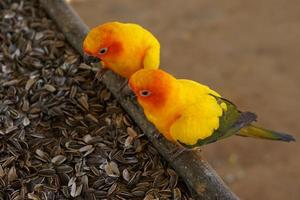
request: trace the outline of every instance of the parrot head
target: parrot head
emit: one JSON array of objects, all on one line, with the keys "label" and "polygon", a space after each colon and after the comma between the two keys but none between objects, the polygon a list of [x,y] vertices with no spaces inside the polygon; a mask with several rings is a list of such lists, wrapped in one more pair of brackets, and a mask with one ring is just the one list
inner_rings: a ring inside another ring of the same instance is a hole
[{"label": "parrot head", "polygon": [[83,44],[83,49],[84,53],[92,58],[93,57],[97,58],[103,62],[104,66],[104,68],[106,63],[119,57],[122,52],[123,48],[122,42],[121,42],[119,37],[118,36],[118,24],[120,23],[114,22],[109,22],[91,29],[90,31],[85,38]]},{"label": "parrot head", "polygon": [[139,102],[144,108],[146,107],[150,109],[153,108],[158,108],[165,105],[169,101],[172,96],[173,92],[176,91],[176,80],[173,76],[161,70],[157,69],[141,69],[133,74],[129,80],[129,86],[133,91],[137,97]]}]

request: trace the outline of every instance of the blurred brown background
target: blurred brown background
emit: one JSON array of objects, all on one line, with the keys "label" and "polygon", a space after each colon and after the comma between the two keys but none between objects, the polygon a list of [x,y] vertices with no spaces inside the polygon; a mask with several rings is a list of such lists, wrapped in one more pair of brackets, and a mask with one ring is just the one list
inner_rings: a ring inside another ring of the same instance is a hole
[{"label": "blurred brown background", "polygon": [[[191,0],[187,1],[177,0],[168,1],[156,0],[147,1],[133,0],[71,0],[71,4],[87,24],[91,27],[109,21],[136,22],[154,33],[161,42],[161,68],[181,78],[193,79],[206,84],[237,104],[241,110],[248,110],[256,112],[259,117],[259,124],[274,129],[292,133],[297,137],[300,133],[300,124],[299,120],[300,104],[300,0],[294,0],[285,1],[279,0],[254,0],[250,1],[238,0],[222,0],[218,1],[200,0]],[[240,198],[250,200],[254,199],[275,200],[287,199],[292,200],[300,200],[300,147],[299,142],[291,144],[237,137],[230,138],[204,147],[206,157],[216,170]]]}]

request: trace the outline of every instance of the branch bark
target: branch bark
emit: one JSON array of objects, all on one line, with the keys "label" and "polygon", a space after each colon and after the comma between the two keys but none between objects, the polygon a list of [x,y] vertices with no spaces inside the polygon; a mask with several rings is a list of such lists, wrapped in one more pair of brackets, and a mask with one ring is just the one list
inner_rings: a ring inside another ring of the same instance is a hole
[{"label": "branch bark", "polygon": [[[225,184],[213,169],[198,151],[193,151],[185,152],[181,154],[173,160],[170,159],[171,154],[174,150],[175,146],[164,138],[158,139],[152,134],[157,130],[145,117],[143,111],[136,101],[128,98],[124,98],[124,92],[120,92],[119,89],[124,82],[124,79],[109,70],[103,77],[102,81],[118,100],[124,109],[132,118],[141,129],[148,137],[158,151],[171,165],[175,170],[184,180],[189,187],[192,188],[194,195],[198,199],[203,199],[208,200],[219,199],[238,200],[238,198]],[[83,55],[82,48],[82,42],[89,29],[85,23],[80,18],[74,10],[63,0],[40,0],[40,4],[46,11],[50,17],[54,20],[69,42],[81,55]]]}]

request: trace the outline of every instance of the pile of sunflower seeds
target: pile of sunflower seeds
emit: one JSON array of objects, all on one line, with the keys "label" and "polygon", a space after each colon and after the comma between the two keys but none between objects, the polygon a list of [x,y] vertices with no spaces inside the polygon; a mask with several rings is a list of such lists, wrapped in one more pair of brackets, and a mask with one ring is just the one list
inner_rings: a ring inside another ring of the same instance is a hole
[{"label": "pile of sunflower seeds", "polygon": [[100,83],[94,81],[95,71],[89,66],[82,63],[80,57],[66,42],[63,34],[58,31],[52,21],[48,19],[36,0],[1,0],[0,5],[0,199],[143,199],[147,200],[156,199],[191,199],[187,188],[177,175],[160,156],[128,116],[120,107],[109,91]]}]

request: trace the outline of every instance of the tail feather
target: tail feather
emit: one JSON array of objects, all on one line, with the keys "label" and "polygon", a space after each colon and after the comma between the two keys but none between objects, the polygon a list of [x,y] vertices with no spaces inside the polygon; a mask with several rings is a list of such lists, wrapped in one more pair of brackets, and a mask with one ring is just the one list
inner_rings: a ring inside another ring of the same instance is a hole
[{"label": "tail feather", "polygon": [[237,135],[247,137],[254,137],[259,138],[272,140],[276,140],[288,142],[295,141],[295,138],[291,135],[284,133],[277,132],[270,130],[258,127],[253,125],[249,125],[241,129]]}]

